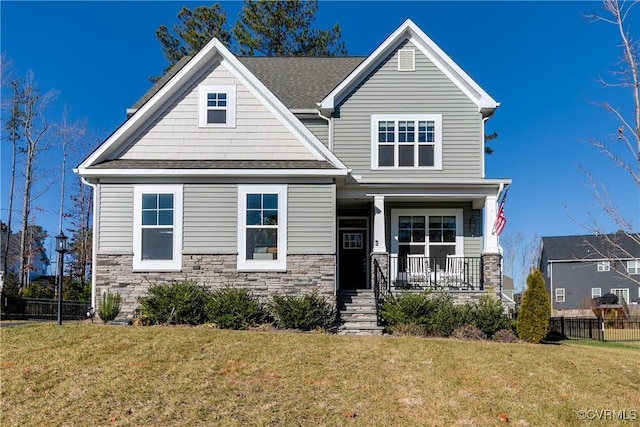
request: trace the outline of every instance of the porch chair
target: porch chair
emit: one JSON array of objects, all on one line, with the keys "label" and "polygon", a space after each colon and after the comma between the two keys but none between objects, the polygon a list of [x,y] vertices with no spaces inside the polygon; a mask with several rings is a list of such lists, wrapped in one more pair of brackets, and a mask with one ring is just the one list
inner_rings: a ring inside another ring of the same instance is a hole
[{"label": "porch chair", "polygon": [[464,280],[464,258],[448,255],[446,261],[445,277],[449,287],[460,287]]},{"label": "porch chair", "polygon": [[430,271],[429,264],[429,259],[424,256],[425,255],[407,255],[408,272],[409,278],[409,283],[420,286],[427,286],[429,283],[429,275]]}]

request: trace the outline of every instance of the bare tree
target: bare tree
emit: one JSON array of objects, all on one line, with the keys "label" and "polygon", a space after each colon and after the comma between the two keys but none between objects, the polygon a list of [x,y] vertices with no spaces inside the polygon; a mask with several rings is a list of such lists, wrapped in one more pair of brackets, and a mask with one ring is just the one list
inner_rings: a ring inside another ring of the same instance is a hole
[{"label": "bare tree", "polygon": [[512,277],[514,281],[514,290],[519,291],[523,290],[526,279],[529,274],[535,266],[538,255],[540,240],[537,234],[533,234],[528,240],[520,230],[519,232],[508,232],[503,234],[500,239],[500,244],[503,249],[504,269],[504,273],[508,276]]},{"label": "bare tree", "polygon": [[44,113],[49,104],[57,94],[54,90],[41,94],[34,79],[33,73],[29,72],[19,92],[22,119],[21,124],[24,149],[23,169],[24,173],[23,200],[21,220],[20,261],[20,280],[22,285],[26,283],[25,274],[28,270],[27,243],[27,231],[29,230],[32,202],[36,197],[33,192],[33,186],[37,177],[36,172],[37,168],[36,161],[40,153],[47,150],[50,142],[48,136],[50,125],[44,117]]},{"label": "bare tree", "polygon": [[[627,173],[636,189],[640,192],[640,78],[638,68],[640,42],[631,34],[631,23],[636,24],[640,21],[637,17],[640,7],[640,0],[629,1],[606,0],[602,1],[602,12],[585,15],[593,22],[601,22],[614,26],[620,38],[621,57],[618,68],[612,72],[610,78],[600,78],[601,83],[608,88],[629,90],[632,107],[615,105],[606,101],[598,104],[618,122],[618,127],[611,132],[608,138],[598,138],[588,137],[588,142]],[[638,225],[624,215],[612,200],[606,186],[601,184],[586,168],[580,166],[593,190],[596,204],[617,227],[616,233],[607,233],[602,224],[591,214],[586,222],[580,225],[595,234],[601,235],[608,243],[603,246],[609,248],[601,255],[608,257],[614,254],[617,259],[634,257],[640,249],[640,237]],[[621,266],[620,273],[640,285],[640,281],[627,273],[625,263],[614,263],[612,264]],[[626,239],[619,239],[620,232],[625,235]],[[626,246],[620,245],[621,240],[625,242]],[[592,249],[602,251],[602,247],[597,248]]]}]

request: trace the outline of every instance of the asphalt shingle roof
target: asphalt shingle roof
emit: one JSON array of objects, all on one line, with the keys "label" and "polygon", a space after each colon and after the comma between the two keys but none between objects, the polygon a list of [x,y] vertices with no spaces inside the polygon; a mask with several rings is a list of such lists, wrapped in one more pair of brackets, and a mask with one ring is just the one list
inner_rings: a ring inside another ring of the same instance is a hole
[{"label": "asphalt shingle roof", "polygon": [[[238,59],[290,110],[305,109],[317,109],[316,105],[338,85],[363,61],[366,57],[239,57]],[[169,80],[183,68],[191,58],[191,56],[185,56],[177,63],[150,88],[131,108],[138,109],[166,84]]]},{"label": "asphalt shingle roof", "polygon": [[596,259],[609,258],[640,258],[640,234],[630,236],[623,233],[600,235],[585,235],[542,237],[543,250],[548,260]]},{"label": "asphalt shingle roof", "polygon": [[333,165],[326,161],[288,160],[147,160],[119,159],[106,161],[93,166],[94,169],[199,169],[334,169]]}]

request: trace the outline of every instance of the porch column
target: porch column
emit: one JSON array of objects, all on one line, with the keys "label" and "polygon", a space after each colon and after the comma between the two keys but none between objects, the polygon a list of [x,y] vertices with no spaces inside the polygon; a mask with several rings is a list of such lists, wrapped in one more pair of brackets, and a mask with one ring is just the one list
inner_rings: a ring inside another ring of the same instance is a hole
[{"label": "porch column", "polygon": [[497,195],[485,196],[484,217],[484,242],[483,253],[496,254],[500,253],[498,242],[498,236],[493,233],[493,228],[497,215]]},{"label": "porch column", "polygon": [[373,253],[386,253],[387,251],[385,237],[386,239],[385,226],[385,215],[384,196],[376,195],[374,198],[374,230]]}]

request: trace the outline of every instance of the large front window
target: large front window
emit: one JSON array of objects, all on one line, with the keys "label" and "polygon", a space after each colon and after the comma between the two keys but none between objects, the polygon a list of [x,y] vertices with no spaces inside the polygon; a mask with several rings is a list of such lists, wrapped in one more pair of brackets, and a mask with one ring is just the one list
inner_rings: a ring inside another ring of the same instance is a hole
[{"label": "large front window", "polygon": [[437,169],[441,168],[441,154],[442,116],[434,114],[416,115],[379,115],[375,114],[371,116],[372,160],[371,169],[390,168],[430,168]]},{"label": "large front window", "polygon": [[434,210],[414,209],[393,209],[392,214],[392,252],[403,258],[409,255],[422,255],[433,258],[444,258],[455,255],[459,257],[463,257],[462,216],[462,209],[438,209]]},{"label": "large front window", "polygon": [[133,240],[134,252],[133,269],[138,270],[160,271],[165,270],[172,271],[181,269],[182,192],[182,185],[139,185],[134,187],[134,227]]},{"label": "large front window", "polygon": [[238,268],[242,270],[286,270],[286,213],[287,187],[283,185],[241,185],[238,191]]}]

